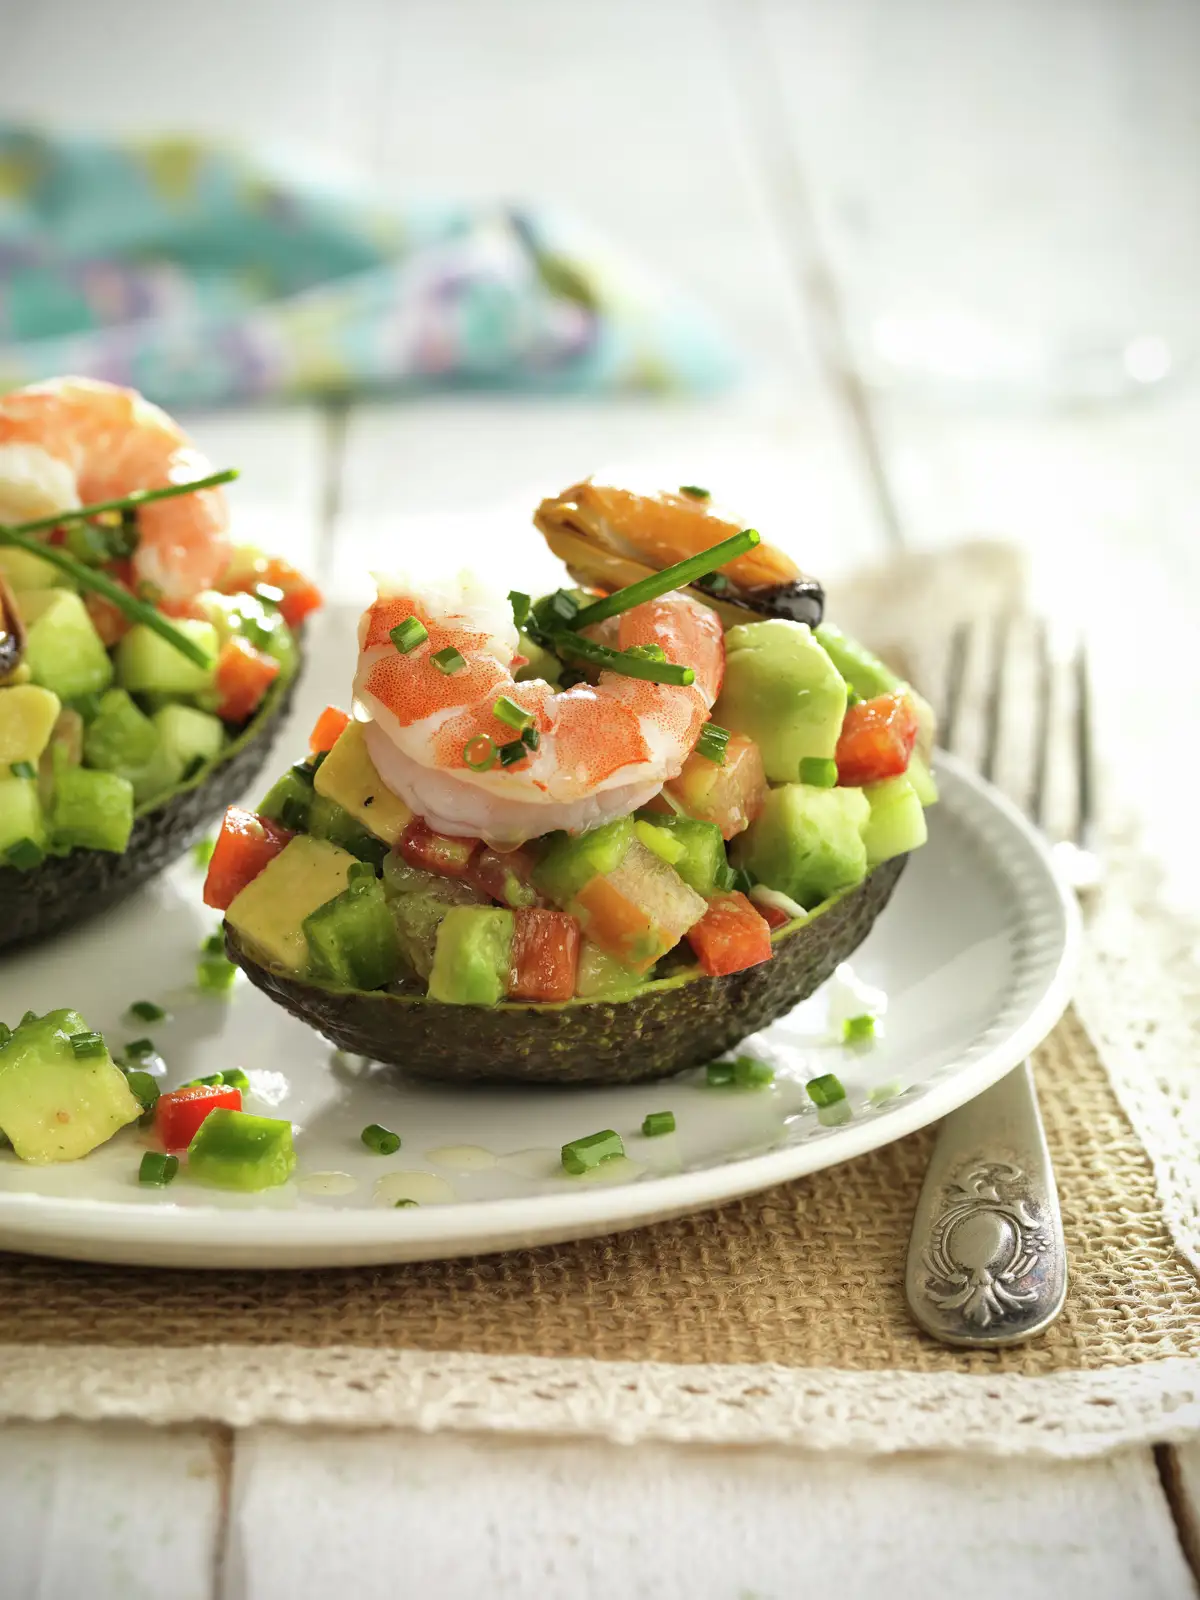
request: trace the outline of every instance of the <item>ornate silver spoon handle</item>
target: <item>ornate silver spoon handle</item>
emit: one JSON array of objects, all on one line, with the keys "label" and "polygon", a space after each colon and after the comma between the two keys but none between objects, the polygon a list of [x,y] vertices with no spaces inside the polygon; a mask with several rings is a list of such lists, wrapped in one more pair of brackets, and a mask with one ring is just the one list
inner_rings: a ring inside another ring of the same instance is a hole
[{"label": "ornate silver spoon handle", "polygon": [[991,1347],[1021,1342],[1043,1331],[1060,1312],[1066,1293],[1066,1255],[1058,1197],[1028,1060],[987,1091],[944,1118],[914,1216],[906,1273],[906,1295],[914,1318],[923,1329],[941,1341],[957,1345]]}]

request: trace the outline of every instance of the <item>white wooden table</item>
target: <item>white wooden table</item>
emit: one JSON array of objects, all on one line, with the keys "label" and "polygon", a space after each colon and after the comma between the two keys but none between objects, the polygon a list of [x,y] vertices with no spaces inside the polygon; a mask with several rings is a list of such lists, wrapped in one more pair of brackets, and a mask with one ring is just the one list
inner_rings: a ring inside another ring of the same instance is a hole
[{"label": "white wooden table", "polygon": [[[619,456],[671,461],[798,531],[810,569],[827,572],[902,540],[930,543],[972,531],[1001,532],[1059,552],[1151,552],[1200,598],[1200,547],[1194,538],[1200,388],[1184,378],[1117,405],[1063,412],[867,391],[852,352],[900,306],[973,288],[988,309],[1071,316],[1089,297],[1129,335],[1166,333],[1186,357],[1200,350],[1200,228],[1196,190],[1200,8],[1186,0],[1006,0],[760,0],[339,0],[213,0],[187,7],[151,0],[46,0],[6,9],[0,95],[3,111],[103,128],[177,127],[318,144],[395,190],[521,196],[578,211],[713,304],[752,355],[759,377],[749,393],[714,406],[473,400],[356,408],[342,424],[312,409],[195,419],[212,456],[242,466],[241,525],[348,583],[386,526],[530,495]],[[59,1425],[0,1428],[0,1592],[9,1600],[162,1595],[247,1600],[344,1592],[373,1596],[935,1596],[1001,1589],[1030,1596],[1179,1597],[1195,1593],[1200,1450],[1133,1451],[1095,1463],[1040,1464],[911,1457],[858,1460],[789,1452],[250,1429]]]}]

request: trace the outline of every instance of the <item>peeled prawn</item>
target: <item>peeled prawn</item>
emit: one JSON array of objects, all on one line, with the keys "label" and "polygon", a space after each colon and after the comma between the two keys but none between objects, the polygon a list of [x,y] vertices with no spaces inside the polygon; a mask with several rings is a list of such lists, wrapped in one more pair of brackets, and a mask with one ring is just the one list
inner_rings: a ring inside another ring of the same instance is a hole
[{"label": "peeled prawn", "polygon": [[[716,511],[709,498],[683,492],[648,495],[594,483],[589,478],[540,503],[533,522],[578,582],[610,590],[623,587],[709,548],[738,532],[743,525]],[[823,590],[780,549],[764,541],[689,589],[720,613],[728,626],[749,620],[748,614],[780,616],[816,625],[823,615]]]},{"label": "peeled prawn", "polygon": [[[723,634],[714,612],[684,594],[672,593],[636,607],[605,625],[617,649],[656,644],[670,661],[692,667],[696,678],[691,686],[662,685],[603,670],[596,685],[580,683],[562,691],[542,680],[516,681],[514,674],[524,662],[508,599],[466,574],[442,586],[388,583],[360,621],[355,701],[369,752],[384,783],[439,833],[482,837],[495,846],[512,847],[553,830],[583,831],[642,806],[683,766],[719,693],[724,667]],[[482,737],[498,746],[518,736],[494,711],[503,696],[534,717],[538,746],[512,765],[472,771],[467,748]],[[412,616],[425,626],[429,638],[405,655],[392,643],[391,630]],[[446,674],[432,658],[449,646],[458,651],[465,665]]]},{"label": "peeled prawn", "polygon": [[[0,395],[0,521],[21,521],[127,495],[133,491],[192,481],[211,473],[211,466],[168,415],[132,390],[85,378],[60,378]],[[183,601],[216,584],[228,563],[230,550],[226,501],[219,487],[140,507],[137,516],[139,540],[133,559],[134,575],[168,601]]]}]

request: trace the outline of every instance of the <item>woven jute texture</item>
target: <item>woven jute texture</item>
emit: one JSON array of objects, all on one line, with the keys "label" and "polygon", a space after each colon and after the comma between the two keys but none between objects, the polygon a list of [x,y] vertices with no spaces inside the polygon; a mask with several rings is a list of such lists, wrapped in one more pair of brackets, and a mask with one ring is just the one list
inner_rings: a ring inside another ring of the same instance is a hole
[{"label": "woven jute texture", "polygon": [[49,1345],[47,1383],[79,1346],[173,1348],[221,1345],[338,1347],[626,1362],[764,1365],[872,1372],[1045,1375],[1200,1356],[1200,1287],[1164,1227],[1150,1165],[1077,1018],[1069,1014],[1036,1056],[1039,1086],[1060,1189],[1072,1275],[1066,1311],[1045,1338],[1013,1350],[981,1354],[947,1351],[918,1334],[906,1315],[901,1287],[908,1229],[934,1135],[930,1129],[854,1161],[706,1214],[599,1240],[486,1258],[357,1270],[284,1273],[172,1273],[0,1257],[0,1345]]}]

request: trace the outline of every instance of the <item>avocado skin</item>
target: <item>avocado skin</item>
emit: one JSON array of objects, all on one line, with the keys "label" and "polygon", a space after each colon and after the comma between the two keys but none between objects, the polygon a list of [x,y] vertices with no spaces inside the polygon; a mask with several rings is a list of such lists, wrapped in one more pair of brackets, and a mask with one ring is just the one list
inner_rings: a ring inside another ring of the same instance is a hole
[{"label": "avocado skin", "polygon": [[575,1001],[562,1005],[451,1006],[422,997],[342,990],[307,983],[257,964],[225,924],[227,952],[259,989],[343,1050],[402,1067],[421,1076],[441,1080],[578,1085],[611,1085],[659,1079],[705,1062],[776,1019],[812,993],[861,944],[890,897],[906,859],[902,855],[881,865],[863,882],[830,903],[807,923],[778,934],[772,961],[719,979],[696,972],[665,980],[624,1001]]},{"label": "avocado skin", "polygon": [[304,664],[300,656],[296,670],[285,680],[279,677],[256,715],[206,775],[174,791],[166,801],[138,810],[127,848],[122,854],[78,848],[63,856],[49,856],[40,867],[24,872],[0,865],[0,949],[14,949],[36,943],[114,906],[177,859],[227,806],[237,801],[260,774],[288,712]]}]

